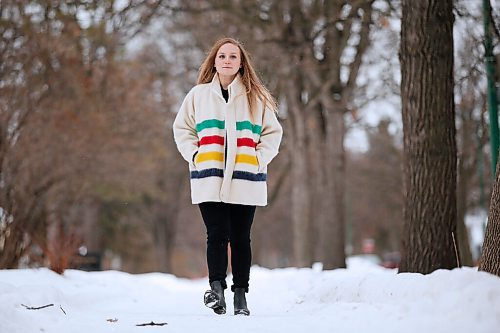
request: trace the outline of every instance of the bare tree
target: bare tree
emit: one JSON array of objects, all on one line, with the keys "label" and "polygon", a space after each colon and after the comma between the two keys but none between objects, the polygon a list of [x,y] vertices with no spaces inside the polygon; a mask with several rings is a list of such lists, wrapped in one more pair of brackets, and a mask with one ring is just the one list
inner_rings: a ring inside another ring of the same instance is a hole
[{"label": "bare tree", "polygon": [[[125,36],[132,36],[142,29],[155,12],[160,2],[124,2],[122,8],[113,7],[113,1],[95,2],[32,1],[28,2],[4,1],[0,4],[1,53],[0,142],[0,174],[2,186],[0,192],[0,206],[2,210],[2,221],[0,231],[0,267],[16,267],[20,257],[37,245],[48,257],[55,257],[47,252],[59,253],[51,243],[67,236],[55,231],[52,238],[50,230],[68,230],[68,224],[76,220],[69,217],[84,195],[94,191],[102,180],[103,173],[110,178],[124,161],[115,159],[112,167],[104,168],[102,163],[114,148],[121,147],[120,153],[136,146],[124,142],[126,126],[115,126],[133,119],[131,110],[151,110],[150,99],[139,99],[140,103],[128,103],[127,96],[134,97],[134,88],[142,94],[151,88],[141,89],[151,77],[143,75],[140,80],[122,80],[126,63],[120,63],[119,54]],[[81,26],[77,15],[84,11],[90,19]],[[69,252],[73,252],[77,242],[67,245]],[[62,228],[50,228],[51,223],[60,224]],[[141,137],[141,132],[135,132],[134,140]],[[159,125],[158,119],[146,118]],[[148,163],[135,163],[145,167]]]},{"label": "bare tree", "polygon": [[402,75],[401,93],[403,110],[405,190],[403,252],[400,272],[412,272],[429,273],[440,268],[452,268],[457,266],[457,258],[454,243],[456,239],[456,169],[455,114],[453,98],[453,0],[428,0],[416,2],[405,0],[402,4],[402,23],[400,56]]}]

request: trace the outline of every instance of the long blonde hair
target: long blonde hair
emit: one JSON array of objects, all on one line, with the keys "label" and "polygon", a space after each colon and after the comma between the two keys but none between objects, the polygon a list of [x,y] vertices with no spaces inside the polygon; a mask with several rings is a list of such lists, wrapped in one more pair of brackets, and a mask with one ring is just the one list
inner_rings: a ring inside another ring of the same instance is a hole
[{"label": "long blonde hair", "polygon": [[215,58],[220,47],[228,43],[232,44],[238,47],[240,51],[241,61],[241,67],[238,72],[241,76],[242,81],[246,89],[249,107],[250,111],[253,116],[253,111],[257,104],[258,99],[276,113],[277,109],[277,102],[266,87],[263,84],[256,73],[251,62],[249,55],[240,42],[232,38],[226,38],[228,37],[219,39],[215,42],[207,56],[200,67],[197,82],[197,84],[202,84],[211,82],[216,73],[215,62]]}]

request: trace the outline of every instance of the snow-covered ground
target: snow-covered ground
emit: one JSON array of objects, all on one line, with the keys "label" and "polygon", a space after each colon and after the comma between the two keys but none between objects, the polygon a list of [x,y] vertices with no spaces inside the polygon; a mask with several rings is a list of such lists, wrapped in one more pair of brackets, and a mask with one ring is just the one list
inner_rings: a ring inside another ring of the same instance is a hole
[{"label": "snow-covered ground", "polygon": [[[0,270],[0,333],[49,332],[53,333],[104,332],[231,332],[342,332],[395,332],[400,333],[421,332],[500,332],[500,278],[471,268],[437,271],[429,275],[401,274],[363,262],[351,261],[347,270],[322,271],[318,265],[312,269],[287,268],[270,270],[252,266],[250,292],[247,297],[251,313],[250,317],[232,316],[232,292],[225,291],[229,307],[226,315],[216,315],[202,304],[202,296],[208,285],[207,279],[191,280],[181,279],[171,275],[156,273],[134,275],[116,271],[86,272],[71,270],[60,276],[46,269]],[[168,324],[163,326],[135,326],[151,322]],[[38,310],[29,310],[24,306],[37,307],[49,304],[54,305]]]}]

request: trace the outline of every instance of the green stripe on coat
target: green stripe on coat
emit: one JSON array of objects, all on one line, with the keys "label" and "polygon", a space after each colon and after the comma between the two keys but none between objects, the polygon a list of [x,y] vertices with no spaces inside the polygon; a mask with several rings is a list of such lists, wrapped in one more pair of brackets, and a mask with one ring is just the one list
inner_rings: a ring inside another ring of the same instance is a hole
[{"label": "green stripe on coat", "polygon": [[224,121],[219,120],[215,119],[208,119],[210,120],[206,120],[198,124],[196,124],[196,131],[199,132],[207,128],[216,128],[223,129],[225,128]]},{"label": "green stripe on coat", "polygon": [[252,124],[250,121],[242,121],[236,123],[236,129],[238,130],[242,130],[247,129],[252,131],[253,133],[261,135],[262,128],[261,126]]}]

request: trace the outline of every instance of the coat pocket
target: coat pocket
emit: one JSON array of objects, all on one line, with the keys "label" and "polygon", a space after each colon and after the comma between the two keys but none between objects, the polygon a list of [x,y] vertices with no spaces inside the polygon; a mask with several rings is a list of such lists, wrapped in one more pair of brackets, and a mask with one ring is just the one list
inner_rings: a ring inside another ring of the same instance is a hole
[{"label": "coat pocket", "polygon": [[236,169],[242,171],[244,171],[252,173],[258,173],[259,164],[255,150],[251,151],[249,151],[238,153],[236,156]]}]

